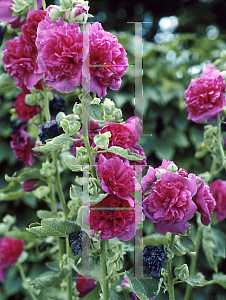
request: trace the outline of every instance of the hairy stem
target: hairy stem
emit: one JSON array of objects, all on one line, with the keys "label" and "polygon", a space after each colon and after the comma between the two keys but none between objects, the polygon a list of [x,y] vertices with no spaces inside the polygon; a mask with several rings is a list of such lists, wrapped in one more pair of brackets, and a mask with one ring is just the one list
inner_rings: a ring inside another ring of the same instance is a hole
[{"label": "hairy stem", "polygon": [[[167,265],[168,279],[168,287],[169,299],[171,300],[175,300],[174,291],[174,286],[172,278],[172,258],[168,259]],[[175,233],[174,235],[172,232],[171,237],[169,248],[171,253],[172,253],[173,246],[175,235]]]},{"label": "hairy stem", "polygon": [[22,265],[18,262],[17,263],[18,269],[20,273],[22,279],[30,295],[33,300],[38,300],[38,299],[35,294],[34,294],[32,289],[30,285],[25,281],[27,281],[26,278]]},{"label": "hairy stem", "polygon": [[218,133],[218,144],[219,148],[222,161],[222,165],[225,166],[225,156],[221,140],[221,122],[219,114],[217,116]]},{"label": "hairy stem", "polygon": [[44,109],[46,120],[46,122],[50,122],[51,121],[51,117],[49,109],[49,103],[48,98],[46,85],[44,81],[45,80],[42,80],[42,84],[44,95]]},{"label": "hairy stem", "polygon": [[[202,230],[202,226],[201,223],[198,227],[196,235],[195,242],[196,255],[191,258],[190,272],[190,276],[194,275],[195,273],[196,266],[197,260],[198,255],[201,241]],[[187,284],[186,289],[184,300],[189,300],[191,295],[192,287],[191,285]]]},{"label": "hairy stem", "polygon": [[109,300],[109,293],[107,277],[107,273],[106,258],[106,241],[103,239],[101,239],[101,252],[100,256],[101,266],[102,273],[101,284],[103,295],[103,300]]}]

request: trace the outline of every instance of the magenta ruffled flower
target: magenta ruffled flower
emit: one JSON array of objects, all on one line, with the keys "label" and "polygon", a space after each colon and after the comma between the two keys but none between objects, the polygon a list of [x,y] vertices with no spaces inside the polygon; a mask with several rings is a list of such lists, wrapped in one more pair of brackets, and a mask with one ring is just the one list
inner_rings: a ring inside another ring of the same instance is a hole
[{"label": "magenta ruffled flower", "polygon": [[76,286],[77,291],[78,289],[79,294],[79,298],[81,298],[83,297],[91,291],[96,287],[95,282],[95,280],[91,278],[85,277],[79,274],[77,275]]},{"label": "magenta ruffled flower", "polygon": [[28,19],[25,25],[24,24],[22,28],[23,30],[23,36],[25,41],[29,44],[36,48],[35,42],[37,37],[37,31],[38,25],[46,16],[46,11],[40,10],[32,10],[27,14]]},{"label": "magenta ruffled flower", "polygon": [[13,14],[13,10],[11,8],[13,4],[16,4],[11,0],[1,0],[0,3],[1,7],[0,12],[0,20],[1,20],[10,24],[13,29],[20,28],[21,28],[24,23],[25,25],[26,19],[21,22],[20,23],[21,16],[17,16],[13,17],[12,14]]},{"label": "magenta ruffled flower", "polygon": [[46,17],[38,26],[36,44],[38,51],[38,63],[42,72],[47,72],[47,76],[45,79],[46,85],[53,87],[61,92],[66,93],[76,90],[81,80],[82,70],[82,62],[86,55],[85,51],[83,51],[83,35],[79,31],[79,25],[76,23],[65,22],[62,17],[59,17],[57,21],[53,23],[47,13]]},{"label": "magenta ruffled flower", "polygon": [[193,217],[197,208],[196,204],[192,201],[192,197],[196,194],[197,190],[195,176],[185,177],[170,171],[166,171],[168,172],[162,174],[160,179],[154,182],[152,187],[151,194],[147,195],[143,201],[143,206],[145,214],[151,221],[154,225],[154,230],[162,234],[169,232],[176,234],[182,233],[186,231],[189,225],[187,221]]},{"label": "magenta ruffled flower", "polygon": [[185,92],[185,96],[186,100],[185,102],[187,109],[185,109],[189,112],[188,119],[192,120],[195,122],[200,123],[205,122],[208,118],[213,116],[219,113],[226,104],[225,95],[225,81],[219,70],[215,67],[211,65],[206,65],[200,78],[192,79],[190,84],[188,88]]},{"label": "magenta ruffled flower", "polygon": [[[125,241],[132,239],[135,236],[136,226],[142,222],[142,208],[139,204],[134,207],[131,206],[128,201],[122,199],[114,195],[109,195],[100,202],[92,206],[91,207],[90,213],[87,217],[86,222],[90,224],[90,229],[94,230],[91,235],[95,235],[98,231],[102,231],[98,237],[104,239],[110,239],[116,237],[120,240]],[[132,197],[133,202],[136,200]]]},{"label": "magenta ruffled flower", "polygon": [[132,200],[131,193],[138,191],[141,187],[137,180],[135,176],[136,174],[132,166],[130,166],[125,163],[118,157],[114,158],[107,159],[102,155],[100,155],[98,163],[95,165],[98,172],[98,175],[101,180],[101,185],[104,191],[112,195],[115,195],[129,202],[130,206],[134,207],[134,201]]},{"label": "magenta ruffled flower", "polygon": [[31,140],[29,135],[24,129],[26,126],[27,125],[23,126],[15,133],[11,136],[12,140],[10,143],[10,145],[13,150],[14,154],[19,160],[24,162],[26,168],[28,165],[32,166],[35,160],[34,161],[34,157],[32,153],[33,141]]},{"label": "magenta ruffled flower", "polygon": [[4,56],[1,58],[4,63],[4,68],[6,72],[10,75],[14,77],[15,83],[16,86],[26,92],[28,88],[29,90],[33,88],[43,76],[43,74],[38,67],[36,62],[37,56],[37,52],[36,48],[27,43],[24,39],[23,34],[13,39],[6,42],[6,48],[2,50],[4,51]]},{"label": "magenta ruffled flower", "polygon": [[145,193],[150,189],[153,184],[157,179],[156,174],[156,172],[161,171],[162,169],[167,171],[168,167],[175,162],[171,161],[166,161],[164,158],[161,165],[157,168],[149,167],[147,174],[143,177],[141,182],[142,184],[142,189],[143,193]]},{"label": "magenta ruffled flower", "polygon": [[15,109],[21,121],[26,122],[30,119],[32,118],[40,112],[40,105],[32,106],[27,105],[25,101],[26,93],[20,93],[19,95],[18,93],[16,100],[14,104]]},{"label": "magenta ruffled flower", "polygon": [[14,265],[17,261],[23,250],[23,240],[17,240],[7,236],[0,239],[0,281],[4,282],[6,274],[5,268],[9,266]]},{"label": "magenta ruffled flower", "polygon": [[[122,45],[118,43],[117,37],[108,32],[104,30],[99,22],[95,22],[94,24],[88,24],[87,29],[89,34],[90,42],[90,80],[86,74],[84,80],[89,80],[90,82],[90,91],[97,93],[99,98],[104,97],[107,93],[107,88],[114,90],[118,90],[121,84],[121,78],[124,74],[128,67],[128,61],[126,57],[126,52]],[[84,82],[84,87],[88,89],[86,86],[87,82]]]},{"label": "magenta ruffled flower", "polygon": [[212,214],[216,205],[215,198],[214,200],[213,196],[210,191],[210,187],[201,179],[197,177],[197,178],[196,182],[199,183],[198,189],[196,194],[193,198],[193,200],[197,206],[197,210],[201,213],[201,220],[204,225],[207,226],[211,223],[210,214]]},{"label": "magenta ruffled flower", "polygon": [[214,211],[216,214],[216,218],[218,221],[222,221],[226,219],[226,181],[223,181],[219,179],[214,181],[210,184],[210,191],[212,194],[216,202],[216,205]]}]

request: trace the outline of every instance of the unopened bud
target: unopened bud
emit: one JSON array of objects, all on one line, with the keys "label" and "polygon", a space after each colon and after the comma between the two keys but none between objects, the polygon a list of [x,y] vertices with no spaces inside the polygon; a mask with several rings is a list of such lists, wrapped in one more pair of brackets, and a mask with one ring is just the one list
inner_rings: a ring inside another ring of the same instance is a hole
[{"label": "unopened bud", "polygon": [[174,273],[177,278],[183,281],[184,281],[189,278],[189,270],[187,264],[183,264],[183,265],[180,266],[180,265],[174,269]]}]

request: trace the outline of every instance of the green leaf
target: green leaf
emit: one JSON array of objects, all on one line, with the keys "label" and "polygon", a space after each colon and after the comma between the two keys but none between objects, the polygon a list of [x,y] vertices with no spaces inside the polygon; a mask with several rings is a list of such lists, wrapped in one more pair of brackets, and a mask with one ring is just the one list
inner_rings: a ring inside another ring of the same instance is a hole
[{"label": "green leaf", "polygon": [[193,242],[189,237],[185,236],[181,236],[180,238],[180,242],[182,245],[183,246],[186,248],[187,252],[195,252],[195,246]]},{"label": "green leaf", "polygon": [[67,220],[63,220],[52,218],[48,218],[41,221],[41,224],[37,223],[33,223],[26,229],[30,232],[36,233],[45,236],[64,237],[68,237],[71,232],[81,229],[75,223]]},{"label": "green leaf", "polygon": [[82,166],[79,164],[78,163],[76,158],[72,155],[63,155],[63,159],[67,167],[71,170],[75,172],[83,171]]},{"label": "green leaf", "polygon": [[97,123],[104,122],[104,109],[101,105],[97,104],[92,104],[88,106],[86,106],[86,111],[90,118],[94,121],[99,122]]},{"label": "green leaf", "polygon": [[59,266],[59,262],[57,261],[52,261],[50,262],[46,262],[45,265],[52,271],[59,272],[60,270]]},{"label": "green leaf", "polygon": [[33,150],[38,151],[40,151],[44,153],[48,153],[57,150],[59,147],[68,142],[73,141],[73,138],[65,134],[62,134],[58,136],[53,138],[54,139],[48,139],[45,144],[34,147]]},{"label": "green leaf", "polygon": [[100,299],[100,289],[97,287],[95,288],[86,295],[83,297],[82,296],[82,300],[95,300],[93,299],[98,300]]},{"label": "green leaf", "polygon": [[40,169],[33,168],[27,167],[29,168],[25,168],[19,171],[14,173],[12,177],[11,177],[6,174],[5,176],[5,180],[9,182],[22,182],[26,180],[32,179],[36,179],[40,178]]},{"label": "green leaf", "polygon": [[220,230],[213,228],[212,228],[214,243],[215,241],[215,248],[213,250],[213,255],[216,256],[224,258],[226,258],[226,235]]},{"label": "green leaf", "polygon": [[216,283],[223,287],[225,290],[226,288],[226,275],[222,273],[216,273],[214,274],[213,275],[213,283]]},{"label": "green leaf", "polygon": [[7,201],[16,200],[21,198],[27,195],[28,193],[23,191],[23,189],[20,189],[14,192],[4,193],[0,193],[0,201]]},{"label": "green leaf", "polygon": [[91,255],[89,256],[90,260],[90,268],[88,271],[87,269],[83,267],[82,261],[81,257],[78,261],[76,267],[75,265],[71,265],[72,268],[78,273],[83,276],[95,279],[95,280],[100,281],[102,277],[102,271],[101,267],[100,258],[97,256]]},{"label": "green leaf", "polygon": [[26,229],[17,228],[13,228],[13,230],[8,232],[7,231],[7,236],[11,237],[12,238],[17,239],[21,240],[20,239],[28,241],[32,241],[41,242],[43,241],[42,238],[38,237],[31,233],[26,231]]},{"label": "green leaf", "polygon": [[[130,152],[130,150],[128,149],[124,149],[120,147],[116,146],[114,146],[110,147],[107,151],[108,152],[110,152],[118,155],[123,157],[124,158],[135,161],[142,160],[143,160],[143,157],[140,155]],[[107,152],[105,151],[97,151],[100,152]]]},{"label": "green leaf", "polygon": [[80,199],[83,195],[83,191],[82,186],[78,185],[71,185],[70,190],[70,198],[73,199],[78,199],[75,197],[80,197]]},{"label": "green leaf", "polygon": [[38,218],[41,219],[51,218],[55,218],[57,217],[57,213],[51,212],[52,211],[42,210],[38,210],[37,213]]},{"label": "green leaf", "polygon": [[62,270],[58,273],[49,271],[50,272],[46,272],[39,277],[36,278],[29,284],[34,285],[35,289],[43,289],[43,288],[56,286],[68,275],[68,271],[66,270]]},{"label": "green leaf", "polygon": [[13,89],[14,87],[15,89],[15,83],[13,77],[12,78],[9,74],[5,73],[2,73],[0,76],[0,93],[2,94],[7,92]]},{"label": "green leaf", "polygon": [[214,258],[213,251],[215,247],[215,241],[214,241],[212,229],[210,223],[208,226],[204,226],[203,229],[203,235],[202,242],[203,250],[205,254],[207,260],[210,267],[216,272],[218,271],[217,264]]},{"label": "green leaf", "polygon": [[144,277],[145,275],[151,278],[149,279],[136,279],[134,276],[134,268],[132,268],[128,271],[125,271],[126,275],[126,277],[129,283],[132,290],[137,296],[141,300],[148,300],[153,297],[157,295],[158,295],[162,281],[162,279],[156,278],[152,278],[148,275],[144,273]]},{"label": "green leaf", "polygon": [[86,224],[85,216],[89,215],[89,207],[87,206],[81,206],[78,211],[77,218],[77,223],[82,229],[82,225],[84,221]]},{"label": "green leaf", "polygon": [[203,286],[207,285],[212,284],[212,281],[208,281],[200,277],[196,276],[192,276],[190,277],[186,280],[184,281],[187,283],[192,286]]}]

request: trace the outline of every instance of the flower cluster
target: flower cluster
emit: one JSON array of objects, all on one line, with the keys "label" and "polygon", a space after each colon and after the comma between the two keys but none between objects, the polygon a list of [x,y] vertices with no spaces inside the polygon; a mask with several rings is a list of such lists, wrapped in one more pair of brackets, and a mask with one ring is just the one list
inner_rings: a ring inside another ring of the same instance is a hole
[{"label": "flower cluster", "polygon": [[[99,237],[106,239],[110,239],[117,236],[119,239],[125,241],[130,239],[135,236],[135,232],[136,226],[142,222],[142,207],[138,205],[135,205],[135,200],[131,194],[137,191],[141,188],[136,178],[136,174],[129,160],[125,160],[120,157],[109,152],[106,152],[98,156],[98,161],[95,165],[100,179],[102,188],[109,195],[99,203],[91,207],[90,216],[89,215],[90,228],[94,230],[92,234],[94,234],[101,230]],[[124,123],[126,124],[112,123],[106,124],[100,131],[101,134],[110,130],[111,136],[109,142],[109,147],[114,146],[119,146],[125,149],[134,147],[134,152],[138,149],[139,154],[143,154],[142,147],[137,149],[135,144],[139,139],[139,135],[141,131],[141,120],[138,118],[131,118]],[[145,155],[143,162],[146,162]],[[133,162],[134,166],[137,162]]]},{"label": "flower cluster", "polygon": [[219,113],[226,104],[225,93],[225,81],[219,70],[217,70],[215,66],[211,65],[206,65],[200,78],[192,79],[190,84],[188,88],[185,92],[185,96],[186,100],[185,102],[187,109],[189,113],[188,118],[193,121],[199,123],[205,122],[209,118],[214,116]]},{"label": "flower cluster", "polygon": [[16,240],[10,237],[7,237],[7,236],[0,239],[0,281],[4,282],[6,274],[5,268],[9,266],[14,265],[17,261],[23,250],[23,241],[21,240]]},{"label": "flower cluster", "polygon": [[[209,186],[200,178],[193,174],[189,174],[183,169],[178,169],[172,161],[163,160],[162,165],[155,169],[153,167],[149,167],[147,174],[142,178],[142,186],[144,195],[143,206],[145,214],[153,223],[155,231],[163,234],[170,232],[175,234],[184,233],[188,227],[188,220],[192,219],[196,211],[201,212],[201,220],[203,224],[207,226],[211,221],[210,214],[212,214],[216,204],[212,194],[211,194]],[[151,187],[151,192],[147,194],[146,193]]]}]

